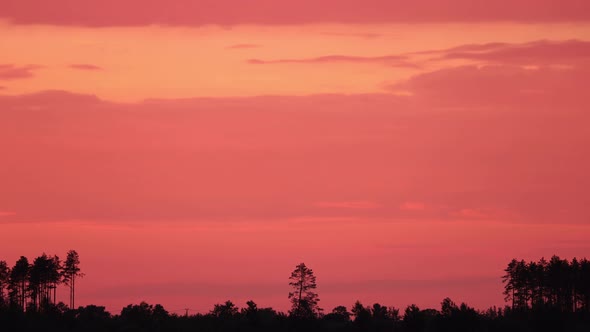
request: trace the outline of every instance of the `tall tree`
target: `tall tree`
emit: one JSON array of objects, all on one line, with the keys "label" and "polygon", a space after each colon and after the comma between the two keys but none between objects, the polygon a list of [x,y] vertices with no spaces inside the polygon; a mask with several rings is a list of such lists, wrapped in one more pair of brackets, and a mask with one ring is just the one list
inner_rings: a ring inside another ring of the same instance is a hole
[{"label": "tall tree", "polygon": [[571,296],[572,310],[577,311],[581,305],[579,293],[580,282],[581,272],[581,266],[579,261],[574,257],[571,262],[570,269],[570,276],[569,281]]},{"label": "tall tree", "polygon": [[58,257],[56,256],[51,257],[44,253],[35,259],[31,267],[28,286],[29,294],[33,307],[40,309],[44,309],[53,303],[55,304],[56,291],[57,285],[60,280],[60,262]]},{"label": "tall tree", "polygon": [[6,261],[0,261],[0,307],[5,306],[7,303],[7,297],[5,294],[5,289],[7,289],[10,278],[10,269]]},{"label": "tall tree", "polygon": [[70,302],[69,304],[71,309],[75,309],[75,282],[78,277],[82,277],[85,275],[79,271],[81,271],[79,266],[80,262],[78,253],[74,250],[68,251],[66,259],[63,266],[63,270],[62,274],[64,283],[69,286],[70,292]]},{"label": "tall tree", "polygon": [[586,312],[590,312],[590,262],[585,258],[580,261],[580,270],[579,283],[577,289],[578,296],[580,303],[580,308]]},{"label": "tall tree", "polygon": [[19,306],[22,310],[26,310],[26,303],[27,285],[29,277],[30,267],[27,257],[21,256],[14,266],[11,271],[10,278],[10,294],[11,302]]},{"label": "tall tree", "polygon": [[553,256],[548,263],[543,257],[537,262],[531,262],[527,263],[513,259],[505,270],[506,274],[502,277],[505,287],[506,301],[512,300],[512,309],[535,309],[550,308],[564,312],[589,311],[590,293],[590,267],[588,262],[585,258],[580,260],[574,257],[570,263],[567,259],[562,259],[557,256]]},{"label": "tall tree", "polygon": [[311,318],[316,317],[322,312],[318,305],[319,299],[318,294],[313,291],[317,288],[316,282],[316,278],[312,270],[307,267],[304,263],[300,263],[291,274],[289,285],[293,287],[293,291],[289,293],[288,298],[291,299],[292,307],[290,311],[290,315],[301,318]]},{"label": "tall tree", "polygon": [[529,268],[531,272],[532,284],[532,308],[541,308],[545,306],[546,301],[545,301],[547,293],[546,284],[546,271],[548,262],[543,257],[537,263],[533,262],[529,263]]},{"label": "tall tree", "polygon": [[57,286],[60,284],[62,275],[62,267],[61,262],[58,256],[54,255],[49,262],[48,267],[48,273],[47,280],[49,284],[49,289],[53,291],[53,304],[57,304],[56,300],[58,299],[56,295],[57,291]]},{"label": "tall tree", "polygon": [[517,275],[516,271],[518,263],[517,259],[513,259],[508,265],[506,269],[504,270],[505,274],[502,278],[502,282],[505,283],[505,289],[503,293],[505,296],[505,301],[512,301],[511,309],[515,309],[516,302],[517,282]]},{"label": "tall tree", "polygon": [[547,278],[550,297],[549,302],[551,306],[560,310],[566,311],[568,306],[567,282],[568,278],[569,262],[561,259],[557,256],[553,255],[548,263],[547,274]]},{"label": "tall tree", "polygon": [[517,278],[517,283],[516,281],[517,289],[517,298],[518,308],[526,310],[529,308],[529,301],[531,298],[531,284],[532,284],[530,271],[529,270],[529,265],[523,260],[518,262],[516,270]]},{"label": "tall tree", "polygon": [[33,308],[38,309],[42,300],[42,292],[43,280],[45,272],[47,256],[44,254],[34,259],[29,271],[29,281],[27,287],[28,295],[31,300],[31,304]]}]

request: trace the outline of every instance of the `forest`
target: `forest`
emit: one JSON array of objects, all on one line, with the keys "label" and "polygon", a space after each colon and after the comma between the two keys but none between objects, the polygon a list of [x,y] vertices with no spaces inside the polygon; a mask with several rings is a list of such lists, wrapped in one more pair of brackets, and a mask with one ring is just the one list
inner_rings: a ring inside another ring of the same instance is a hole
[{"label": "forest", "polygon": [[[84,276],[80,268],[80,259],[76,250],[70,250],[63,262],[58,256],[41,255],[31,262],[22,255],[11,268],[6,261],[0,261],[0,330],[5,331],[233,331],[398,331],[419,332],[442,331],[590,331],[590,263],[586,258],[568,260],[554,256],[548,261],[543,258],[536,262],[512,259],[508,264],[501,279],[504,285],[505,306],[478,310],[464,303],[457,304],[449,298],[442,299],[439,308],[421,308],[411,303],[404,310],[378,303],[366,305],[357,301],[349,306],[342,305],[329,310],[321,309],[314,271],[303,263],[297,265],[288,279],[286,299],[290,301],[291,309],[287,312],[279,312],[271,308],[262,308],[250,300],[241,308],[230,300],[216,305],[207,313],[187,314],[170,313],[160,304],[139,303],[126,306],[117,314],[109,313],[102,305],[75,306],[76,280]],[[69,303],[56,302],[56,293],[59,284],[66,285],[69,292]]]}]

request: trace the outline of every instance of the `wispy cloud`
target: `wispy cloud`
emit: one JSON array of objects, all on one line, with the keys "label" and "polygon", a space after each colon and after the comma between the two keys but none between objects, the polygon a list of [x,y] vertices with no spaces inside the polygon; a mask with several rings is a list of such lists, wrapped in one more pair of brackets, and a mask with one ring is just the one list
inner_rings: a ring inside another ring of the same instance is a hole
[{"label": "wispy cloud", "polygon": [[256,24],[274,25],[324,23],[363,24],[446,22],[496,22],[501,21],[524,22],[574,22],[588,21],[590,17],[590,5],[589,1],[569,0],[559,1],[559,10],[555,10],[555,0],[522,0],[517,2],[508,0],[480,1],[475,7],[472,0],[418,0],[414,1],[394,0],[347,1],[344,5],[341,0],[314,0],[282,1],[252,0],[245,2],[237,2],[233,0],[216,0],[214,5],[205,5],[200,1],[178,0],[151,0],[147,6],[144,0],[91,0],[83,1],[57,0],[42,2],[35,0],[20,0],[18,1],[2,1],[2,9],[0,17],[17,24],[43,24],[89,26],[137,26],[158,24],[180,26]]},{"label": "wispy cloud", "polygon": [[590,159],[585,152],[590,141],[585,85],[590,69],[581,65],[575,71],[546,68],[530,71],[514,65],[468,66],[441,69],[415,76],[394,88],[410,91],[413,95],[401,98],[390,94],[363,95],[266,96],[242,98],[204,98],[157,100],[126,104],[109,103],[90,96],[57,91],[28,95],[0,96],[0,142],[11,142],[0,165],[0,198],[3,210],[20,212],[13,220],[263,220],[267,221],[307,216],[326,217],[357,217],[366,220],[384,220],[429,218],[435,220],[464,219],[474,211],[455,214],[466,208],[483,212],[510,211],[509,222],[560,222],[582,223],[588,220],[588,200],[580,184],[587,184]]},{"label": "wispy cloud", "polygon": [[551,41],[544,40],[527,43],[519,44],[504,44],[500,43],[494,44],[474,45],[455,48],[445,51],[441,58],[446,59],[465,59],[485,61],[494,63],[513,64],[543,64],[567,61],[586,60],[590,59],[590,42],[577,40],[557,41]]},{"label": "wispy cloud", "polygon": [[570,64],[575,64],[581,61],[588,61],[590,57],[590,42],[578,40],[554,41],[542,40],[526,43],[514,44],[502,43],[467,44],[445,49],[428,50],[398,54],[391,54],[378,56],[332,55],[304,58],[254,59],[247,60],[248,63],[257,65],[274,64],[324,64],[343,63],[374,64],[397,67],[414,68],[418,69],[423,68],[428,64],[457,59],[468,60],[483,64],[528,66],[533,65],[553,65],[565,68]]},{"label": "wispy cloud", "polygon": [[91,64],[73,64],[69,65],[69,68],[73,69],[89,71],[96,71],[103,70],[103,68],[99,66]]},{"label": "wispy cloud", "polygon": [[428,50],[408,53],[407,56],[432,56],[423,61],[431,62],[460,59],[465,60],[470,60],[488,64],[533,65],[543,65],[554,64],[573,63],[590,60],[590,42],[581,40],[562,40],[558,41],[546,40],[539,40],[525,43],[495,43],[473,44],[461,45],[446,49]]},{"label": "wispy cloud", "polygon": [[19,66],[12,64],[0,64],[0,80],[10,80],[30,78],[34,76],[34,71],[43,67],[37,65],[29,65]]},{"label": "wispy cloud", "polygon": [[314,64],[318,63],[322,64],[339,63],[350,63],[373,64],[377,64],[389,66],[400,67],[419,68],[418,65],[408,61],[408,57],[401,55],[369,56],[332,55],[323,56],[308,58],[297,58],[275,59],[268,60],[258,59],[249,59],[247,63],[260,65],[265,64]]}]

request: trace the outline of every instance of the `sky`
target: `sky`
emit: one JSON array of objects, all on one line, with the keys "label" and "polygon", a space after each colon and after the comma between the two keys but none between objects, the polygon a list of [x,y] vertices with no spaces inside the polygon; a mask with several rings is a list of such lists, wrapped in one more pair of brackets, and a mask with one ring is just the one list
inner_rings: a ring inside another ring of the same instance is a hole
[{"label": "sky", "polygon": [[[590,153],[590,98],[586,88],[590,69],[590,1],[500,0],[388,0],[340,1],[118,0],[0,0],[0,259],[11,265],[23,254],[31,260],[44,252],[64,258],[68,249],[77,249],[85,276],[77,285],[77,305],[98,304],[117,314],[124,305],[144,301],[163,304],[170,312],[206,312],[227,299],[243,307],[248,300],[283,311],[288,310],[288,277],[297,264],[304,261],[317,277],[320,306],[329,311],[337,305],[351,306],[357,300],[402,308],[411,303],[437,309],[445,296],[481,309],[503,305],[502,271],[512,258],[535,260],[555,254],[563,258],[590,257]],[[67,302],[66,288],[57,296]]]}]

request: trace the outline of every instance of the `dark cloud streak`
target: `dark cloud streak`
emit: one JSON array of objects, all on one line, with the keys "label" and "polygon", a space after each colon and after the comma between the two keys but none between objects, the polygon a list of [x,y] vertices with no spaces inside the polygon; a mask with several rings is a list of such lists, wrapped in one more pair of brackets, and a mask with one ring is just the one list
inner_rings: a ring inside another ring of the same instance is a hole
[{"label": "dark cloud streak", "polygon": [[26,0],[0,0],[0,17],[16,24],[41,24],[102,27],[109,26],[132,26],[157,25],[186,26],[256,24],[274,25],[322,23],[364,24],[395,23],[490,22],[586,22],[590,20],[590,2],[583,0],[566,0],[557,2],[552,0],[530,0],[520,1],[498,0],[494,1],[480,0],[416,0],[412,1],[398,0],[369,0],[359,1],[323,0],[276,1],[272,0],[252,0],[245,3],[228,0],[155,0],[151,1],[139,0],[94,0],[84,1],[58,0],[48,1]]}]

